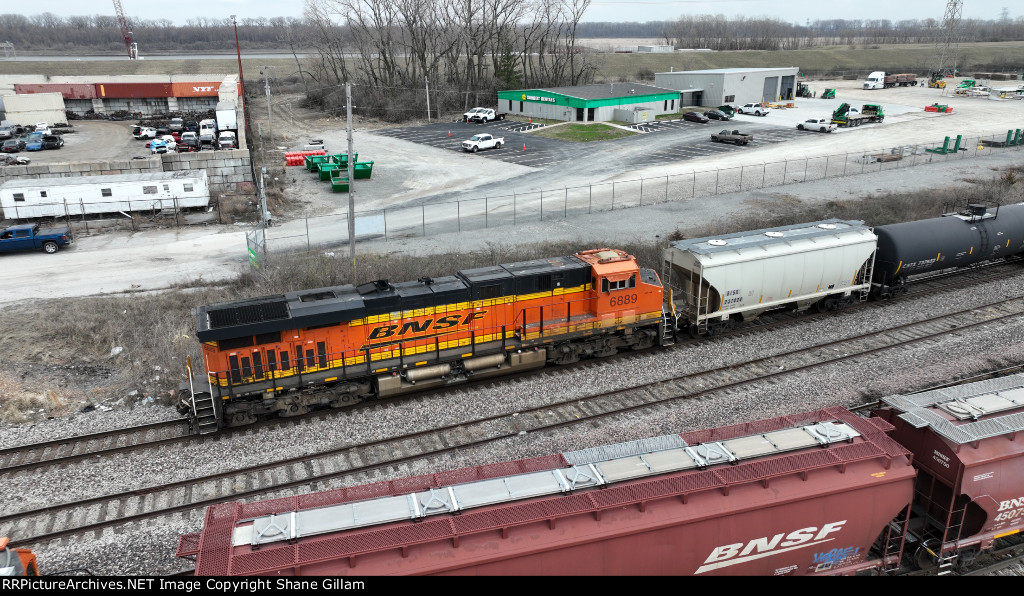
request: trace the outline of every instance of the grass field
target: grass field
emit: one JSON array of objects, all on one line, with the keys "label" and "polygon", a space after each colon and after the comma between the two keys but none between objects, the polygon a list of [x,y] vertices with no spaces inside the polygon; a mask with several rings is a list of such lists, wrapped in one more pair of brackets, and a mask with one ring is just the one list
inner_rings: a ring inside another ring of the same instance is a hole
[{"label": "grass field", "polygon": [[574,142],[584,142],[601,141],[636,135],[637,133],[598,123],[592,124],[568,124],[541,130],[534,131],[533,136],[540,136]]}]

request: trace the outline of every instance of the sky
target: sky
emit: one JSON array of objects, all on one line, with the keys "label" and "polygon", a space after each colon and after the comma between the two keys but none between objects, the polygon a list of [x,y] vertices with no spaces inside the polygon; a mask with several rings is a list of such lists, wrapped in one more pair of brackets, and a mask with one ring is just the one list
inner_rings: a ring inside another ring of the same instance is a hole
[{"label": "sky", "polygon": [[[593,0],[584,16],[583,21],[645,21],[672,20],[682,15],[721,14],[727,17],[775,17],[787,22],[804,24],[808,21],[843,18],[888,19],[892,21],[933,18],[940,21],[944,17],[947,0],[902,0],[880,9],[877,3],[838,3],[815,0]],[[142,0],[120,0],[128,19],[169,20],[182,26],[190,18],[197,16],[219,19],[235,14],[239,17],[287,17],[302,18],[303,0],[182,0],[163,1]],[[28,16],[45,12],[67,15],[115,14],[113,2],[109,0],[48,0],[40,4],[17,2],[6,3],[0,13],[20,13]],[[1005,6],[1011,19],[1024,15],[1024,6],[1021,0],[963,0],[962,18],[997,20]],[[854,10],[836,10],[837,6]],[[857,6],[871,6],[863,11]]]}]

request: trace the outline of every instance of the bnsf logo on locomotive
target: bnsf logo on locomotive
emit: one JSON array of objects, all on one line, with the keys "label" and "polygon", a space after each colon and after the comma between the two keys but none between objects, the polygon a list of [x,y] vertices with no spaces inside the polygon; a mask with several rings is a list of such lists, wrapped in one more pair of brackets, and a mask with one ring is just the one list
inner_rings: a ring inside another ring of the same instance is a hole
[{"label": "bnsf logo on locomotive", "polygon": [[403,324],[384,325],[373,328],[368,336],[370,340],[404,336],[409,334],[422,333],[431,329],[440,330],[469,325],[473,321],[484,317],[488,310],[469,313],[464,315],[460,314],[448,315],[435,320],[431,318],[420,321],[408,321]]}]

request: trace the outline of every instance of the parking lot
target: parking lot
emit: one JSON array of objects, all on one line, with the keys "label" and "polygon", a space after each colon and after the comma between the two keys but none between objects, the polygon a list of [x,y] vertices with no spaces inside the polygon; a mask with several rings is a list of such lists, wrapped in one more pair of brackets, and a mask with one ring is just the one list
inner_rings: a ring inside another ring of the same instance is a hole
[{"label": "parking lot", "polygon": [[70,126],[58,130],[66,131],[62,136],[65,144],[60,150],[22,151],[16,154],[31,159],[31,164],[44,164],[78,162],[114,159],[131,159],[135,157],[148,157],[152,155],[146,144],[149,139],[136,139],[130,134],[133,121],[81,120],[69,121]]},{"label": "parking lot", "polygon": [[[742,116],[730,121],[713,121],[703,124],[679,120],[666,120],[623,127],[633,129],[637,134],[633,136],[600,143],[582,143],[558,140],[528,133],[539,129],[538,125],[513,121],[500,121],[481,124],[454,122],[402,127],[378,131],[377,134],[462,154],[461,143],[475,134],[484,132],[506,139],[503,148],[479,152],[474,157],[494,159],[518,165],[540,168],[552,168],[573,160],[587,159],[589,155],[608,151],[611,145],[635,154],[623,162],[623,166],[640,166],[673,162],[751,149],[761,146],[788,141],[803,134],[794,128],[783,128],[758,121],[762,118]],[[737,127],[754,136],[754,141],[746,146],[711,142],[710,134],[727,128],[731,130]],[[646,151],[637,151],[650,144],[650,135],[658,135],[657,148]]]}]

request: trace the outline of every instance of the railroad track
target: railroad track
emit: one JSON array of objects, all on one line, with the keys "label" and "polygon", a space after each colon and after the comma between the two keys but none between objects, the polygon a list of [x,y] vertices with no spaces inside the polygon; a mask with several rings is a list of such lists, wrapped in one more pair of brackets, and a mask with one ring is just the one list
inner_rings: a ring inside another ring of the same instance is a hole
[{"label": "railroad track", "polygon": [[157,446],[178,440],[190,434],[187,422],[183,420],[173,420],[147,424],[139,426],[65,438],[33,444],[0,449],[0,474],[6,474],[53,465],[65,464],[88,458],[135,450],[143,446]]},{"label": "railroad track", "polygon": [[[0,535],[18,535],[20,544],[30,544],[182,512],[200,513],[207,506],[225,501],[265,498],[298,489],[320,490],[329,481],[350,477],[357,483],[371,481],[373,471],[414,461],[430,461],[452,450],[460,450],[521,435],[586,423],[639,410],[670,407],[677,401],[742,390],[749,385],[779,379],[795,373],[860,358],[977,327],[1020,318],[1024,313],[1024,298],[1018,297],[1000,302],[775,355],[739,364],[610,392],[584,399],[575,398],[516,412],[510,412],[363,444],[343,447],[311,456],[295,457],[231,471],[20,512],[7,509],[0,517]],[[391,407],[385,402],[378,407]]]},{"label": "railroad track", "polygon": [[[66,438],[35,444],[0,449],[0,476],[20,472],[35,472],[51,466],[62,466],[91,458],[156,448],[186,450],[191,445],[211,438],[190,435],[184,421],[167,421],[131,428]],[[964,271],[936,275],[915,282],[913,294],[899,300],[904,302],[943,292],[1001,279],[1017,274],[1020,265],[1015,261],[993,263]],[[805,323],[835,313],[778,313],[744,324],[729,333],[730,337],[762,333]],[[222,430],[212,440],[228,438],[235,433],[293,426],[308,420],[337,415],[337,411],[326,410],[314,412],[300,417],[267,420],[258,424]],[[628,352],[600,360],[586,360],[576,364],[558,368],[527,372],[520,376],[497,380],[485,380],[480,383],[508,382],[513,378],[529,378],[536,375],[558,375],[583,367],[602,367],[625,358],[632,359],[645,357],[643,352]],[[683,339],[677,345],[677,349],[684,349],[707,339]],[[397,399],[421,399],[425,396],[447,391],[442,387],[424,393]],[[873,302],[860,308],[885,308],[890,302]],[[348,410],[375,406],[375,402],[352,405]],[[471,382],[453,387],[457,389],[470,389],[478,383]]]}]

